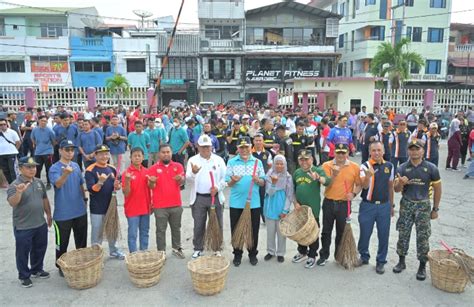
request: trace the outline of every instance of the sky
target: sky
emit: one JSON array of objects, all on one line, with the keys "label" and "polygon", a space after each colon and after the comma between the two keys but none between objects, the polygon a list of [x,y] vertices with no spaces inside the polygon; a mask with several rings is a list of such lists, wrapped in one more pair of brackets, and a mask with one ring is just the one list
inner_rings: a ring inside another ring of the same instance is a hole
[{"label": "sky", "polygon": [[[91,6],[95,6],[101,16],[117,17],[138,20],[137,16],[133,14],[133,10],[142,10],[152,12],[154,17],[158,17],[171,15],[176,18],[181,2],[180,0],[135,0],[131,1],[121,0],[83,0],[79,1],[75,0],[11,0],[7,1],[0,1],[0,9],[17,7],[6,3],[10,3],[33,6],[39,6],[39,2],[43,7],[52,6],[63,6],[77,7],[79,3],[81,7]],[[452,0],[452,12],[473,9],[472,11],[452,14],[452,22],[463,23],[472,23],[474,13],[474,0]],[[185,2],[180,20],[180,28],[198,28],[197,9],[198,0],[185,0]],[[246,10],[279,2],[278,0],[245,0],[245,7]],[[105,22],[118,24],[129,23],[134,23],[133,20],[118,20],[109,19]],[[299,0],[300,3],[308,3],[308,0]],[[420,1],[430,1],[428,0],[417,0]]]}]

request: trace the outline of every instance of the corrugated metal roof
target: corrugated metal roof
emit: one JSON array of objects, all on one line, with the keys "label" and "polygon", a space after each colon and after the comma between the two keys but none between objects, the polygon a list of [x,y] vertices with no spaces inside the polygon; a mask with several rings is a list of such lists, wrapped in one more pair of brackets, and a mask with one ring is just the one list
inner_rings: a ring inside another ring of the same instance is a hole
[{"label": "corrugated metal roof", "polygon": [[288,8],[292,9],[317,16],[325,18],[336,18],[341,19],[343,16],[329,12],[319,8],[312,6],[303,4],[296,2],[281,2],[261,7],[246,11],[246,15],[257,14],[268,11],[278,9],[284,8]]},{"label": "corrugated metal roof", "polygon": [[31,7],[19,7],[21,8],[16,8],[6,9],[0,10],[0,15],[65,15],[67,12],[72,11],[78,9],[77,7],[45,7],[41,8]]}]

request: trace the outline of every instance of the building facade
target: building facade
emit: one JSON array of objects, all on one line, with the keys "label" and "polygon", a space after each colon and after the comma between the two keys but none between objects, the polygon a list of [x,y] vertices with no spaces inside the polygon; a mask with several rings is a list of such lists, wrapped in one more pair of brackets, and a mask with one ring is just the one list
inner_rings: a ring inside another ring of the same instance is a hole
[{"label": "building facade", "polygon": [[453,23],[451,25],[449,41],[448,66],[448,71],[447,82],[450,83],[450,87],[465,88],[474,88],[474,25],[470,24],[459,24]]},{"label": "building facade", "polygon": [[444,83],[446,81],[451,0],[313,0],[309,4],[341,15],[339,35],[337,43],[337,51],[342,52],[342,58],[338,64],[337,75],[342,76],[367,77],[371,76],[369,70],[371,61],[375,55],[381,42],[398,42],[403,36],[411,39],[410,50],[418,52],[425,58],[425,65],[421,67],[412,66],[409,84],[415,85]]}]

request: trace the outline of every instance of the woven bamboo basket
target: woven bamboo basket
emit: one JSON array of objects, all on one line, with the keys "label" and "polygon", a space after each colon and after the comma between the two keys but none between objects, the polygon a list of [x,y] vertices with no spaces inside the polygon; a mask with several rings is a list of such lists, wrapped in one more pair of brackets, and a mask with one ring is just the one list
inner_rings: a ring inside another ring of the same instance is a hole
[{"label": "woven bamboo basket", "polygon": [[[445,250],[433,250],[428,253],[428,257],[430,266],[431,278],[433,286],[444,291],[454,293],[462,293],[467,285],[469,279],[468,275],[461,265],[456,260],[456,256]],[[462,253],[462,258],[469,267],[474,267],[474,259],[463,252]],[[462,250],[456,249],[454,251],[460,251]]]},{"label": "woven bamboo basket", "polygon": [[223,290],[227,276],[230,263],[227,259],[221,256],[204,256],[188,262],[188,270],[190,271],[194,289],[198,293],[206,296],[215,295]]},{"label": "woven bamboo basket", "polygon": [[282,234],[290,239],[295,241],[299,244],[304,246],[308,246],[317,240],[319,233],[319,228],[313,215],[312,210],[309,206],[302,206],[301,210],[294,210],[290,213],[283,219],[279,223],[280,230]]},{"label": "woven bamboo basket", "polygon": [[57,261],[57,262],[63,273],[68,286],[74,289],[87,289],[96,286],[99,282],[102,276],[104,251],[100,245],[94,245],[93,246],[70,251],[62,255]]},{"label": "woven bamboo basket", "polygon": [[126,255],[125,260],[129,274],[130,279],[133,284],[139,288],[145,288],[153,286],[157,284],[160,280],[161,272],[165,262],[165,253],[162,251],[153,251],[139,251],[132,253]]}]

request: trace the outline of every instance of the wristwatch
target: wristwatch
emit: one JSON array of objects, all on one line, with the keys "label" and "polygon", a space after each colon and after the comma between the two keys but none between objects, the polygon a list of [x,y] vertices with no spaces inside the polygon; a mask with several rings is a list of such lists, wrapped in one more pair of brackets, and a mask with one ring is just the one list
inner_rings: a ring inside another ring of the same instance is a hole
[{"label": "wristwatch", "polygon": [[439,211],[439,207],[433,207],[432,210],[434,212],[438,212]]}]

